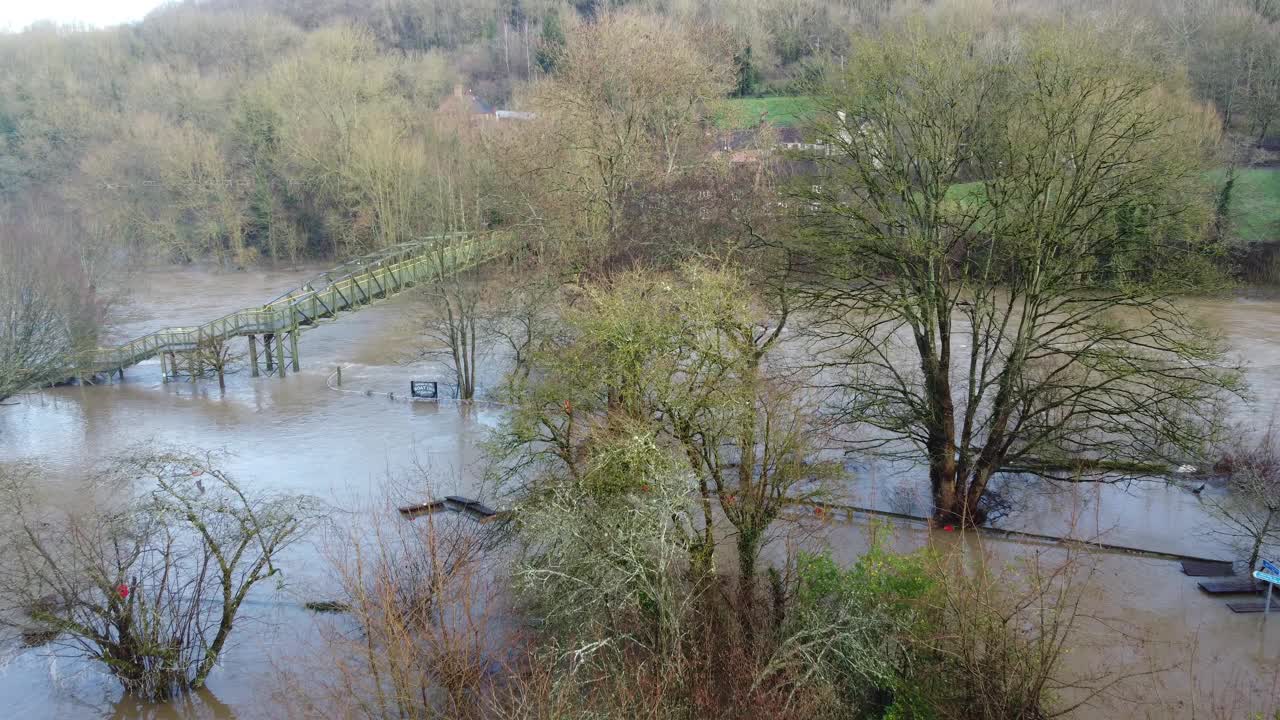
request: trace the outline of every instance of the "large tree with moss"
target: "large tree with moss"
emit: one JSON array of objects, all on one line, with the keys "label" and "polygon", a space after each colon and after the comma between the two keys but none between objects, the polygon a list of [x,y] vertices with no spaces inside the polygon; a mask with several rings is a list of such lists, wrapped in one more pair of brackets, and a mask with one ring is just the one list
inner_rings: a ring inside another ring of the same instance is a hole
[{"label": "large tree with moss", "polygon": [[901,33],[859,43],[846,72],[826,88],[817,125],[831,151],[819,160],[822,177],[801,193],[812,297],[822,314],[816,327],[822,363],[835,372],[840,417],[857,429],[854,446],[926,459],[936,519],[978,525],[986,519],[993,475],[1015,469],[1071,479],[1103,479],[1105,468],[1193,456],[1214,426],[1216,399],[1238,383],[1215,336],[1196,327],[1173,298],[1201,288],[1214,275],[1213,248],[1206,244],[1209,195],[1202,186],[1204,163],[1217,132],[1214,118],[1190,101],[1181,79],[1085,34],[1034,31],[1002,47],[961,31],[910,26]]}]

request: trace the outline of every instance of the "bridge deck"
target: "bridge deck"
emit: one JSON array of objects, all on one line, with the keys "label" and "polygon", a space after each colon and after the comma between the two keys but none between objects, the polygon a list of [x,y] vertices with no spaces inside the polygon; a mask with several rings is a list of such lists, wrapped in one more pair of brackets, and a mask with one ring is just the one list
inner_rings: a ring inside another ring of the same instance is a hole
[{"label": "bridge deck", "polygon": [[500,248],[498,233],[455,233],[413,241],[358,258],[313,279],[261,306],[237,311],[196,327],[172,327],[157,331],[114,347],[100,348],[84,353],[78,360],[76,369],[67,375],[84,376],[114,372],[165,353],[189,353],[204,345],[238,336],[263,335],[293,332],[313,326],[318,319],[335,317],[342,312],[353,311],[377,298],[389,297],[426,279],[444,276],[481,263],[495,256]]}]

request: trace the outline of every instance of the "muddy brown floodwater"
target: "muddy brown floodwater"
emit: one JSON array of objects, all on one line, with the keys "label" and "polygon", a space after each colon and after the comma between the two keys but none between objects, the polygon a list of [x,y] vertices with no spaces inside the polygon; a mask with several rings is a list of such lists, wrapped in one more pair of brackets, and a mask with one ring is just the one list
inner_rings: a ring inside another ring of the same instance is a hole
[{"label": "muddy brown floodwater", "polygon": [[[481,495],[476,476],[477,444],[501,410],[483,408],[464,415],[451,405],[412,404],[376,393],[405,393],[410,377],[443,379],[441,370],[413,361],[417,298],[404,295],[303,333],[300,345],[302,371],[283,379],[232,374],[223,393],[214,381],[161,383],[158,361],[127,369],[124,381],[101,386],[58,388],[24,396],[16,406],[0,408],[0,462],[38,462],[53,494],[85,469],[139,443],[228,448],[228,469],[249,486],[312,493],[340,508],[353,508],[377,496],[384,478],[426,465],[440,491]],[[1174,562],[1103,553],[1089,559],[1096,575],[1088,600],[1090,615],[1102,619],[1085,630],[1068,664],[1149,672],[1124,686],[1125,701],[1108,700],[1075,713],[1081,718],[1132,717],[1244,717],[1244,709],[1274,712],[1280,684],[1280,616],[1234,615],[1221,600],[1204,596]],[[327,582],[316,547],[298,549],[286,567],[287,587],[254,597],[251,617],[237,627],[234,645],[210,680],[208,690],[181,707],[146,707],[122,700],[116,687],[91,665],[36,649],[4,648],[0,661],[0,718],[283,718],[273,692],[279,666],[306,649],[316,623],[300,602],[325,591]],[[1025,498],[1027,508],[1003,522],[1005,526],[1051,533],[1067,531],[1129,546],[1223,558],[1229,552],[1205,532],[1208,520],[1198,498],[1180,483],[1038,488]],[[164,326],[194,324],[265,301],[315,274],[316,267],[223,275],[190,271],[145,273],[133,298],[117,307],[112,339],[133,337]],[[1247,361],[1255,405],[1238,409],[1237,416],[1254,428],[1265,422],[1280,394],[1280,300],[1271,296],[1191,302],[1193,311],[1230,340],[1234,351]],[[869,463],[853,467],[850,501],[896,510],[918,502],[916,469]],[[865,547],[866,522],[857,519],[829,521],[813,536],[846,561]],[[904,524],[894,538],[904,548],[928,542],[922,529]],[[1010,558],[1028,550],[1024,544],[988,540],[987,551]],[[341,363],[346,394],[329,388],[329,376]],[[1235,702],[1219,716],[1210,707]],[[1142,642],[1118,642],[1119,634]]]}]

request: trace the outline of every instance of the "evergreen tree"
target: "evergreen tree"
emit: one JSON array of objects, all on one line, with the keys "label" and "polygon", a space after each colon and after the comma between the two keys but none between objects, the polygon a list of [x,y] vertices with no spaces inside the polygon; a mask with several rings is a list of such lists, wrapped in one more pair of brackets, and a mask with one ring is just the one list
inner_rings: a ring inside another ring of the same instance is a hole
[{"label": "evergreen tree", "polygon": [[539,47],[536,54],[536,61],[541,70],[546,73],[550,73],[554,71],[558,54],[565,43],[565,37],[558,12],[553,9],[546,14],[543,20]]},{"label": "evergreen tree", "polygon": [[742,51],[734,56],[735,77],[736,83],[733,95],[737,97],[746,97],[756,94],[760,81],[760,73],[753,61],[751,45],[747,45]]}]

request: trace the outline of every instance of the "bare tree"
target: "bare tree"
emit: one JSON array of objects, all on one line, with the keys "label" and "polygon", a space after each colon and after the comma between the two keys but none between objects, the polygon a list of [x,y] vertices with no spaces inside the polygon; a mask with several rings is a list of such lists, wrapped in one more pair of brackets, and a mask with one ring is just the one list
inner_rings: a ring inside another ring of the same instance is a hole
[{"label": "bare tree", "polygon": [[102,309],[94,291],[94,285],[77,250],[66,246],[65,228],[42,227],[35,216],[42,207],[7,214],[0,211],[0,402],[23,390],[72,377],[77,369],[76,352],[92,346]]},{"label": "bare tree", "polygon": [[218,455],[204,452],[160,451],[125,457],[106,472],[86,479],[77,497],[83,505],[63,511],[51,509],[36,496],[35,472],[5,474],[2,490],[12,517],[4,529],[1,597],[7,610],[50,635],[55,651],[100,662],[131,694],[158,701],[203,687],[229,640],[241,608],[251,590],[262,581],[279,575],[278,557],[318,519],[321,507],[312,498],[247,491],[218,465]]},{"label": "bare tree", "polygon": [[665,19],[627,10],[609,11],[569,32],[566,44],[555,51],[556,74],[533,86],[529,106],[538,116],[501,144],[499,156],[508,176],[518,179],[510,194],[515,200],[511,215],[524,218],[549,238],[549,252],[593,268],[625,248],[620,244],[626,199],[638,185],[675,178],[703,159],[699,153],[704,143],[701,125],[707,104],[723,97],[730,86],[728,56],[718,57],[699,46],[691,31]]},{"label": "bare tree", "polygon": [[501,309],[489,318],[488,326],[492,334],[505,342],[511,354],[512,371],[508,377],[508,382],[518,385],[528,379],[534,357],[551,343],[559,328],[557,302],[560,298],[562,287],[560,280],[547,272],[547,267],[519,267],[513,264],[499,281],[503,286],[499,291],[494,306]]},{"label": "bare tree", "polygon": [[[309,682],[305,699],[310,716],[344,718],[480,718],[489,687],[489,668],[507,649],[503,624],[490,615],[500,608],[485,555],[487,527],[464,515],[450,512],[404,519],[390,501],[396,489],[388,487],[386,502],[370,510],[354,528],[338,529],[324,542],[325,554],[343,591],[343,608],[361,631],[354,636],[343,627],[325,629],[324,672],[336,668],[317,703]],[[414,483],[412,498],[432,497],[430,484]]]},{"label": "bare tree", "polygon": [[1280,544],[1280,430],[1274,418],[1263,433],[1255,439],[1241,439],[1235,446],[1226,460],[1230,473],[1226,496],[1201,495],[1219,522],[1210,532],[1228,541],[1247,554],[1247,563],[1250,571],[1256,568],[1265,549]]},{"label": "bare tree", "polygon": [[1026,52],[987,47],[973,34],[912,29],[867,43],[823,102],[820,131],[832,151],[821,158],[822,176],[802,195],[815,305],[827,311],[815,327],[829,369],[843,368],[838,416],[862,430],[856,447],[926,458],[936,518],[947,523],[983,523],[988,485],[993,475],[1012,467],[1073,479],[1072,468],[1086,467],[1091,481],[1110,463],[1178,462],[1203,450],[1224,392],[1238,389],[1238,375],[1225,361],[1219,338],[1195,325],[1173,300],[1179,292],[1202,287],[1214,276],[1203,232],[1209,213],[1201,182],[1214,122],[1188,102],[1183,88],[1141,59],[1110,51],[1096,40],[1047,31],[1029,34]]},{"label": "bare tree", "polygon": [[17,268],[0,258],[0,402],[31,387],[72,375],[73,348],[59,303],[45,288],[36,285]]},{"label": "bare tree", "polygon": [[420,349],[420,357],[441,360],[453,374],[459,400],[469,401],[475,398],[478,363],[486,353],[490,340],[487,317],[490,290],[484,279],[477,272],[455,269],[448,258],[448,250],[442,245],[437,252],[438,270],[433,279],[423,286],[422,294],[430,304],[422,326],[428,343]]},{"label": "bare tree", "polygon": [[244,353],[234,350],[232,338],[223,336],[211,336],[202,338],[193,351],[188,354],[187,360],[197,374],[190,379],[194,381],[205,374],[210,373],[216,375],[221,391],[226,389],[225,376],[244,358]]}]

